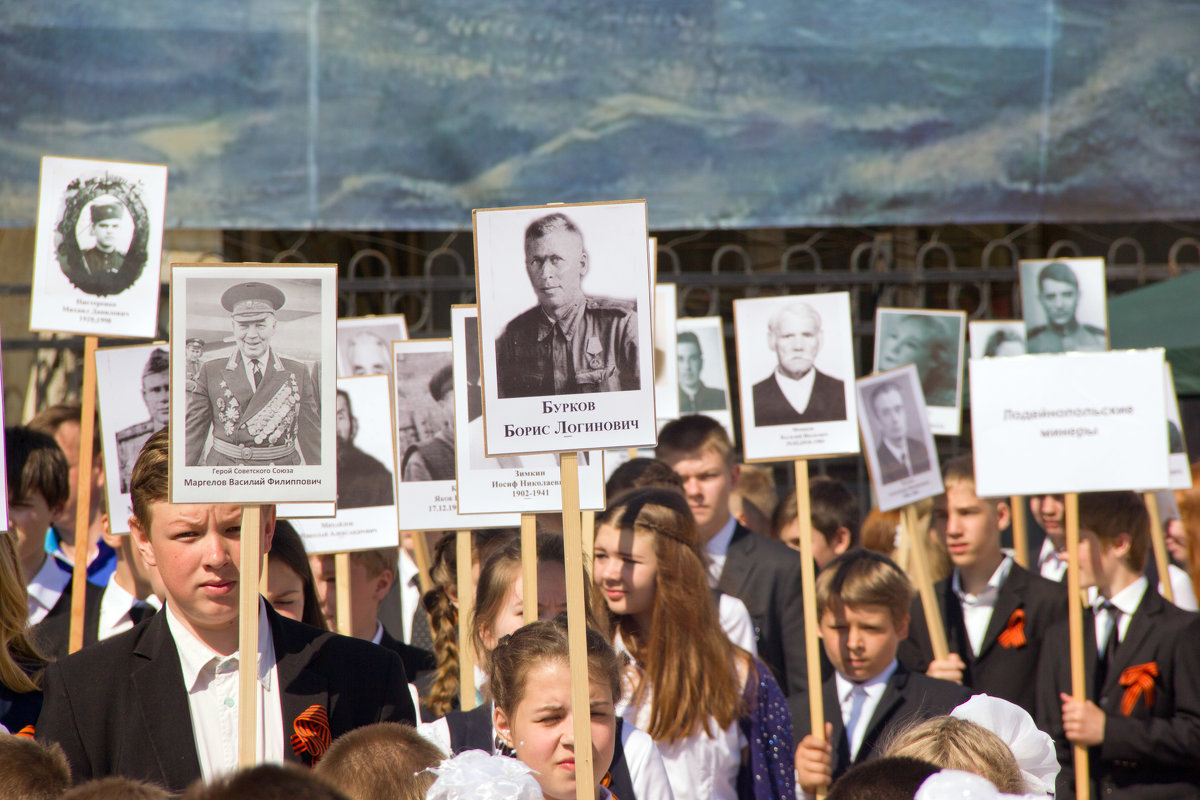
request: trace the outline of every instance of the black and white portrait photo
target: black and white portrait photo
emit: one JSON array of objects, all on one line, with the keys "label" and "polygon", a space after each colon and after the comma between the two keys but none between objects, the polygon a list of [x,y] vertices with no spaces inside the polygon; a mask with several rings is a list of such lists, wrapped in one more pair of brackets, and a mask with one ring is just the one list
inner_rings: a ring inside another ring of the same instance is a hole
[{"label": "black and white portrait photo", "polygon": [[1023,260],[1019,263],[1022,307],[1026,331],[1027,352],[1031,354],[1104,351],[1108,349],[1105,276],[1103,258],[1076,258],[1053,260]]},{"label": "black and white portrait photo", "polygon": [[121,534],[129,533],[128,520],[130,513],[129,484],[133,466],[144,443],[154,433],[168,426],[170,414],[170,355],[166,344],[155,344],[102,348],[97,349],[96,358],[98,404],[108,500],[110,531]]},{"label": "black and white portrait photo", "polygon": [[[298,491],[282,492],[281,500],[331,500],[336,496],[334,375],[321,367],[333,361],[336,332],[332,300],[336,271],[327,265],[281,266],[173,266],[172,327],[174,385],[186,388],[172,397],[172,460],[184,468],[204,468],[206,475],[228,476],[229,486],[244,487],[248,496],[255,484],[243,484],[241,476],[251,474],[261,477],[268,492],[280,484]],[[197,371],[189,352],[195,339],[205,343]],[[319,477],[321,487],[306,494],[300,490]],[[188,378],[189,365],[196,375]]]},{"label": "black and white portrait photo", "polygon": [[[485,423],[489,455],[500,455],[650,444],[654,438],[654,362],[645,205],[643,201],[479,210],[474,212],[479,312],[482,348]],[[565,410],[565,416],[538,421],[545,408]]]},{"label": "black and white portrait photo", "polygon": [[886,372],[874,374],[857,382],[862,438],[867,450],[868,464],[881,509],[886,510],[943,492],[936,451],[924,406],[918,372],[913,364]]},{"label": "black and white portrait photo", "polygon": [[167,176],[166,166],[47,157],[43,157],[34,272],[31,329],[69,331],[83,334],[152,337],[156,333],[158,292]]},{"label": "black and white portrait photo", "polygon": [[1025,332],[1023,322],[1019,320],[981,320],[968,322],[968,335],[971,358],[986,358],[1024,355],[1026,351]]},{"label": "black and white portrait photo", "polygon": [[840,292],[795,296],[742,299],[734,301],[734,309],[744,436],[748,459],[826,455],[858,451],[851,386],[854,377],[848,295]]},{"label": "black and white portrait photo", "polygon": [[380,374],[391,374],[392,342],[408,339],[406,321],[402,314],[370,317],[342,318],[337,321],[338,340],[338,377],[345,377]]},{"label": "black and white portrait photo", "polygon": [[724,321],[719,317],[680,317],[676,324],[676,344],[678,380],[678,400],[681,415],[701,413],[716,419],[728,432],[732,441],[737,441],[733,423],[733,410],[730,405],[729,378],[726,359]]},{"label": "black and white portrait photo", "polygon": [[929,420],[934,434],[958,435],[961,425],[960,409],[966,332],[966,317],[965,312],[878,308],[876,312],[876,330],[874,360],[874,371],[879,372],[890,370],[911,363],[917,367],[925,404],[929,411]]}]

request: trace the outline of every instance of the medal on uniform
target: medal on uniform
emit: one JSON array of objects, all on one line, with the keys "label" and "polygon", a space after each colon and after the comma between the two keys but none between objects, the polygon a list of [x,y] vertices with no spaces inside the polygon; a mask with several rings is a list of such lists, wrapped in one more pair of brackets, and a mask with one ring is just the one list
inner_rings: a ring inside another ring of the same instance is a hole
[{"label": "medal on uniform", "polygon": [[585,352],[589,369],[599,369],[603,363],[603,348],[597,336],[591,336],[586,343]]}]

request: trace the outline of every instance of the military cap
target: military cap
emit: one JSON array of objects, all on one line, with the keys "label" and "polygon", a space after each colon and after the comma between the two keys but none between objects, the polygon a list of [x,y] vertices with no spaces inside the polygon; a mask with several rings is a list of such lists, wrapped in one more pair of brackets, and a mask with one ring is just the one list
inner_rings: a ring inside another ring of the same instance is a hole
[{"label": "military cap", "polygon": [[230,312],[233,319],[239,322],[259,321],[276,312],[285,303],[285,296],[279,289],[272,285],[260,282],[245,282],[231,287],[224,292],[221,299],[223,307]]},{"label": "military cap", "polygon": [[165,373],[169,371],[170,362],[168,352],[162,348],[156,348],[151,353],[143,372],[143,377],[152,374]]},{"label": "military cap", "polygon": [[203,347],[205,344],[204,340],[198,337],[192,337],[186,339],[185,344],[190,346],[194,344]]},{"label": "military cap", "polygon": [[112,219],[121,219],[123,215],[123,208],[120,203],[111,202],[113,203],[95,203],[90,206],[90,211],[93,224]]}]

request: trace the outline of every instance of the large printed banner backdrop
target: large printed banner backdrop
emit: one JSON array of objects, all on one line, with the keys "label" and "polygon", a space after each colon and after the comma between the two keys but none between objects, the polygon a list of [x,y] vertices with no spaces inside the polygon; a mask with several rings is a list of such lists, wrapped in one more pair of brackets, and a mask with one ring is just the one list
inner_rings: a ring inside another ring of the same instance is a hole
[{"label": "large printed banner backdrop", "polygon": [[1200,205],[1200,61],[1200,4],[1171,0],[931,0],[927,2],[813,0],[602,2],[552,5],[536,0],[418,2],[414,0],[221,0],[188,4],[127,0],[119,3],[0,2],[0,59],[9,91],[0,107],[0,226],[33,226],[42,154],[168,164],[168,228],[467,229],[472,208],[646,197],[652,229],[1190,217]]}]

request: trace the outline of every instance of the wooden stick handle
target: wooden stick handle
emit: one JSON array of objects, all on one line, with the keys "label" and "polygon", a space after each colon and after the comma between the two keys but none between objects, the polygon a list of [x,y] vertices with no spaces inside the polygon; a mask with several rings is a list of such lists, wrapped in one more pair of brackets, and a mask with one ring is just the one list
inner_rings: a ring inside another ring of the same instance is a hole
[{"label": "wooden stick handle", "polygon": [[1148,491],[1143,495],[1150,519],[1151,539],[1163,597],[1171,603],[1175,603],[1175,598],[1169,570],[1170,563],[1165,542],[1156,492]]},{"label": "wooden stick handle", "polygon": [[538,562],[537,549],[536,516],[531,513],[521,513],[521,547],[523,623],[530,624],[538,619],[538,597],[537,576]]},{"label": "wooden stick handle", "polygon": [[460,680],[460,709],[467,712],[476,707],[475,672],[475,651],[471,634],[474,605],[474,584],[472,579],[473,565],[471,531],[464,530],[456,532],[456,570],[458,605],[458,640]]},{"label": "wooden stick handle", "polygon": [[245,505],[242,510],[241,545],[239,572],[239,616],[238,765],[243,768],[257,764],[258,720],[258,667],[259,609],[258,574],[261,549],[261,507],[257,505]]},{"label": "wooden stick handle", "polygon": [[586,645],[585,574],[579,496],[578,454],[574,452],[562,453],[561,471],[562,512],[567,591],[568,639],[576,765],[576,800],[594,800],[596,789],[592,751],[590,721],[590,678]]},{"label": "wooden stick handle", "polygon": [[[1072,698],[1080,703],[1087,700],[1085,672],[1082,596],[1079,566],[1079,514],[1077,493],[1066,493],[1065,498],[1065,515],[1068,564],[1067,580],[1068,588],[1068,613]],[[1083,745],[1074,745],[1073,754],[1076,788],[1076,799],[1089,800],[1090,792],[1088,749]]]},{"label": "wooden stick handle", "polygon": [[93,452],[93,443],[95,426],[96,390],[96,371],[95,356],[98,340],[96,336],[87,336],[85,340],[84,369],[81,399],[81,411],[79,445],[79,456],[76,479],[77,485],[77,499],[75,519],[73,571],[68,643],[68,653],[74,653],[83,647],[84,623],[87,572],[91,545],[90,536]]},{"label": "wooden stick handle", "polygon": [[1029,568],[1028,540],[1026,512],[1026,505],[1022,496],[1015,495],[1010,498],[1011,510],[1014,559],[1018,565],[1024,568]]},{"label": "wooden stick handle", "polygon": [[926,534],[919,526],[916,506],[911,504],[903,507],[902,518],[910,548],[911,562],[913,566],[914,578],[921,599],[935,659],[942,660],[949,656],[949,651],[946,634],[932,581],[928,559],[927,538]]},{"label": "wooden stick handle", "polygon": [[594,551],[595,530],[596,510],[583,510],[581,514],[582,535],[583,545],[583,551],[586,557],[584,562],[587,577],[591,580],[592,574]]},{"label": "wooden stick handle", "polygon": [[334,554],[335,576],[336,621],[337,633],[346,636],[353,636],[351,598],[350,555],[346,551]]},{"label": "wooden stick handle", "polygon": [[431,560],[426,531],[410,531],[412,538],[414,560],[418,568],[418,582],[420,586],[422,595],[430,591],[433,587],[431,575]]},{"label": "wooden stick handle", "polygon": [[[797,510],[797,521],[800,543],[800,560],[805,631],[805,645],[811,734],[821,741],[825,741],[825,721],[819,647],[819,624],[816,607],[815,569],[808,469],[806,459],[796,459],[794,463]],[[824,788],[817,791],[818,800],[825,796],[826,792]]]}]

